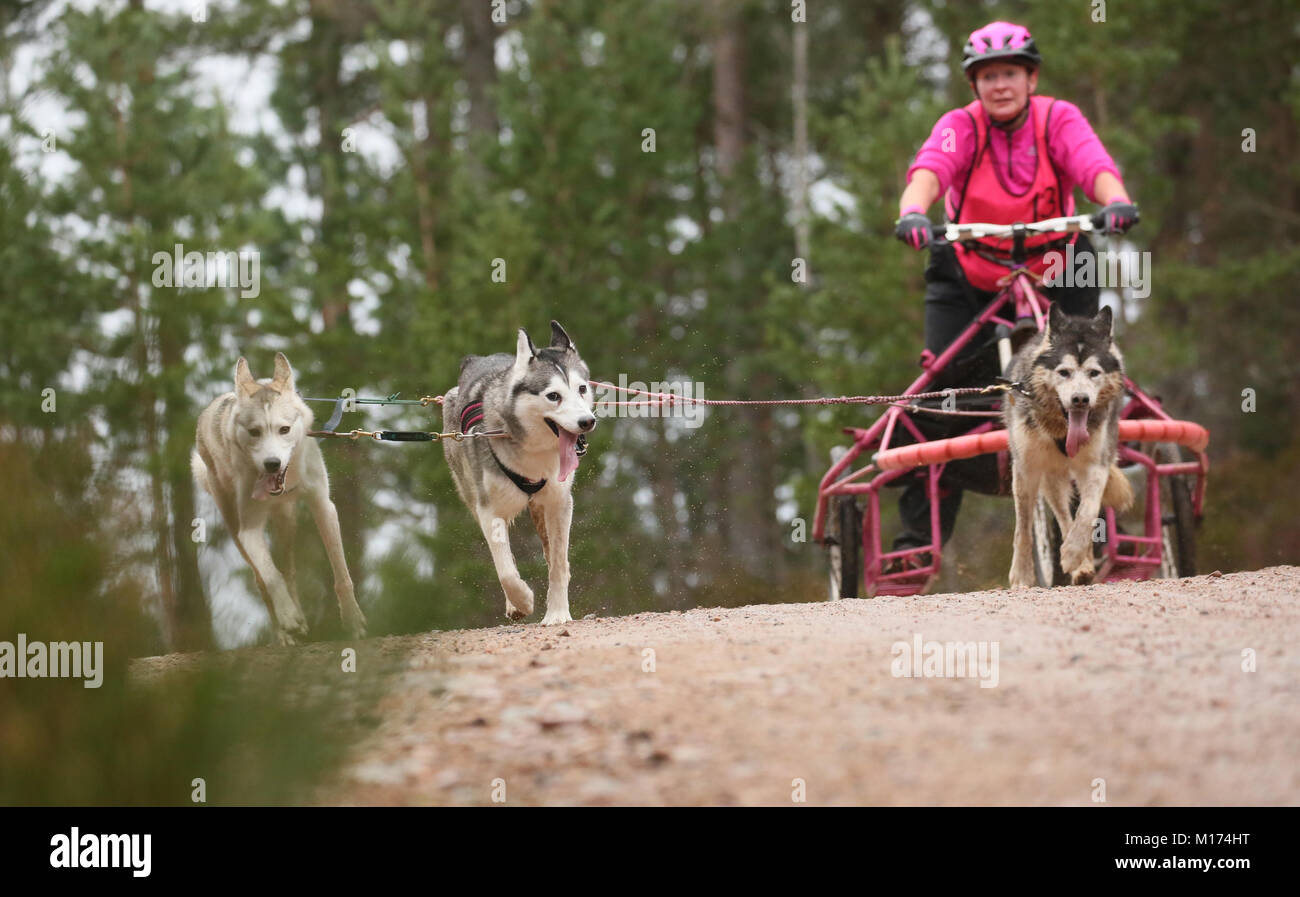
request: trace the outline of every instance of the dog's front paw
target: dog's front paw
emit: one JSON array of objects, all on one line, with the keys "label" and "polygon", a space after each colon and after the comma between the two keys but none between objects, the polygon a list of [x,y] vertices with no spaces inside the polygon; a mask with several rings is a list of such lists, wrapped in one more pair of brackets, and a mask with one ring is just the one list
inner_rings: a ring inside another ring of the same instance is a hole
[{"label": "dog's front paw", "polygon": [[1034,587],[1037,582],[1032,562],[1027,558],[1026,554],[1020,551],[1014,551],[1011,567],[1009,573],[1009,588],[1014,589]]},{"label": "dog's front paw", "polygon": [[[278,619],[276,628],[278,633],[282,633],[289,638],[300,640],[306,640],[308,633],[308,624],[302,611],[294,604],[278,614]],[[298,641],[282,642],[282,644],[298,644]]]},{"label": "dog's front paw", "polygon": [[530,615],[534,608],[534,594],[531,588],[518,576],[500,581],[506,597],[505,613],[510,620],[520,620]]},{"label": "dog's front paw", "polygon": [[1035,587],[1037,584],[1036,578],[1032,572],[1019,571],[1012,569],[1009,575],[1009,588],[1015,589]]},{"label": "dog's front paw", "polygon": [[572,622],[572,618],[567,607],[562,608],[548,609],[542,621],[542,625],[554,625],[563,623]]},{"label": "dog's front paw", "polygon": [[1083,540],[1075,539],[1067,539],[1062,546],[1060,555],[1061,569],[1073,576],[1076,572],[1085,570],[1090,574],[1093,570],[1091,543]]},{"label": "dog's front paw", "polygon": [[277,645],[287,647],[295,646],[299,644],[299,637],[293,633],[277,625],[274,629],[274,640]]},{"label": "dog's front paw", "polygon": [[362,639],[366,637],[367,620],[359,607],[355,606],[351,611],[341,611],[341,619],[345,630],[352,639]]},{"label": "dog's front paw", "polygon": [[1071,574],[1071,581],[1073,585],[1085,585],[1092,582],[1095,571],[1093,559],[1090,552],[1084,557],[1084,562],[1074,569],[1064,568]]}]

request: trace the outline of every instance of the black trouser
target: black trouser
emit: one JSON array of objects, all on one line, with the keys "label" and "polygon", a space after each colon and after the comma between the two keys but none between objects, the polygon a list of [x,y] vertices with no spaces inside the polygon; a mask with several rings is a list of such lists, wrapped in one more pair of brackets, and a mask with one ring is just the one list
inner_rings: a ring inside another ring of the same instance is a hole
[{"label": "black trouser", "polygon": [[[925,346],[938,357],[979,314],[996,294],[971,287],[964,274],[951,244],[940,240],[932,244],[925,275]],[[992,454],[947,463],[940,481],[940,515],[941,545],[950,539],[965,487],[996,495],[1000,488],[996,459]],[[1000,374],[995,325],[986,324],[937,377],[928,391],[989,384]],[[894,540],[894,550],[930,544],[930,505],[924,478],[909,474],[899,479],[905,486],[898,502],[903,532]],[[1069,315],[1093,316],[1098,312],[1099,288],[1058,286],[1044,289],[1045,294]],[[955,437],[983,421],[977,418],[936,416],[915,413],[912,420],[928,439]],[[1080,234],[1075,249],[1075,255],[1094,250],[1086,235]],[[894,446],[915,441],[901,426],[895,429]]]}]

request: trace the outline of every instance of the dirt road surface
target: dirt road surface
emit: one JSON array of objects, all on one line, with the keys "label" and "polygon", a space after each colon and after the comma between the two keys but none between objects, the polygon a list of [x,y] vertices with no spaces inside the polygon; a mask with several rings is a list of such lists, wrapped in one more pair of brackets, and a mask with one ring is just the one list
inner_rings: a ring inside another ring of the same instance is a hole
[{"label": "dirt road surface", "polygon": [[[801,797],[813,805],[1093,805],[1101,795],[1111,805],[1296,805],[1300,794],[1300,567],[1286,567],[1184,580],[686,611],[583,620],[555,628],[532,624],[374,640],[383,656],[396,658],[371,730],[357,742],[336,779],[319,787],[314,800],[330,804],[480,805],[502,798],[511,805],[791,805]],[[990,666],[974,670],[937,668],[949,676],[898,676],[919,636],[924,659],[931,643],[983,643]],[[163,673],[165,657],[140,662],[137,671]],[[338,653],[337,644],[289,650]]]}]

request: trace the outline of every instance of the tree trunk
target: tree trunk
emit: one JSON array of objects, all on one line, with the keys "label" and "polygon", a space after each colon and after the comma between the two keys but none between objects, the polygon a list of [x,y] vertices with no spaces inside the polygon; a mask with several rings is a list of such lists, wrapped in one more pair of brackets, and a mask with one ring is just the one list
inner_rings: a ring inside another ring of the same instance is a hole
[{"label": "tree trunk", "polygon": [[808,214],[807,181],[808,135],[807,104],[807,58],[808,44],[807,23],[793,23],[793,57],[794,67],[792,89],[792,97],[794,128],[794,169],[793,202],[796,256],[804,260],[805,264],[803,285],[806,290],[811,285],[808,276],[810,229]]},{"label": "tree trunk", "polygon": [[211,617],[199,570],[197,546],[191,538],[191,523],[195,516],[194,484],[189,461],[190,447],[193,436],[193,420],[185,393],[184,359],[185,333],[178,311],[159,312],[159,343],[161,370],[172,379],[164,383],[163,429],[167,436],[162,475],[166,478],[171,499],[170,551],[175,570],[175,597],[173,622],[174,650],[204,650],[212,645]]},{"label": "tree trunk", "polygon": [[667,424],[661,422],[657,428],[657,437],[659,444],[652,455],[649,471],[655,501],[656,515],[660,522],[663,550],[661,567],[665,572],[667,583],[666,594],[660,604],[665,609],[685,606],[684,557],[681,550],[687,543],[678,520],[675,499],[678,490],[673,459],[667,439]]},{"label": "tree trunk", "polygon": [[[770,409],[757,408],[737,416],[729,428],[722,454],[726,525],[724,538],[730,564],[753,578],[770,578],[773,562],[779,563],[779,543],[773,551],[776,529],[773,500],[770,436],[773,428]],[[728,224],[735,228],[744,206],[738,185],[747,181],[739,177],[748,143],[748,122],[744,88],[745,48],[739,5],[729,0],[714,0],[713,67],[713,119],[717,172],[723,186],[723,207]],[[752,379],[743,365],[745,353],[741,350],[727,366],[723,378],[730,395],[738,395],[742,390],[761,391],[767,378]],[[751,288],[742,258],[733,254],[727,265],[726,289],[739,296]],[[729,333],[744,333],[754,328],[753,318],[745,324],[745,307],[731,300]],[[757,349],[762,344],[751,339],[749,349]]]},{"label": "tree trunk", "polygon": [[464,38],[464,72],[471,106],[468,121],[471,136],[478,134],[490,135],[494,140],[499,130],[496,103],[490,92],[496,81],[495,52],[496,29],[491,19],[491,4],[482,0],[460,0]]},{"label": "tree trunk", "polygon": [[163,640],[169,654],[178,647],[177,605],[173,577],[173,561],[168,521],[168,511],[163,486],[164,476],[163,471],[164,463],[159,442],[159,416],[157,412],[158,399],[150,370],[149,347],[150,339],[148,313],[140,297],[136,275],[133,269],[128,276],[128,289],[134,298],[135,317],[137,382],[143,415],[141,425],[144,435],[146,470],[149,477],[150,523],[155,541],[155,561],[163,619]]},{"label": "tree trunk", "polygon": [[[134,260],[128,260],[125,266],[127,277],[127,303],[133,313],[136,379],[142,416],[140,427],[144,437],[145,472],[149,479],[149,520],[155,543],[154,555],[162,617],[162,640],[167,652],[175,651],[177,630],[176,607],[167,505],[163,485],[163,462],[159,442],[159,417],[150,357],[151,329],[148,310],[145,306]],[[134,181],[127,135],[131,124],[122,108],[115,105],[112,110],[116,141],[117,167],[122,183],[120,219],[129,225],[135,220]],[[132,6],[139,10],[138,2]]]},{"label": "tree trunk", "polygon": [[436,243],[436,214],[428,162],[434,149],[434,128],[432,118],[433,102],[429,98],[417,101],[423,104],[425,119],[425,133],[421,138],[418,134],[411,152],[410,160],[416,195],[417,211],[425,283],[430,292],[436,292],[438,285],[438,263]]},{"label": "tree trunk", "polygon": [[714,134],[718,171],[722,178],[730,178],[744,153],[746,138],[746,119],[743,75],[744,71],[742,33],[737,7],[729,0],[714,0],[713,7],[716,18],[712,43],[713,55],[713,88]]},{"label": "tree trunk", "polygon": [[[324,330],[352,330],[347,286],[351,223],[347,201],[342,188],[346,160],[342,147],[342,130],[346,123],[339,105],[342,93],[341,70],[344,38],[332,4],[313,0],[311,20],[311,104],[319,110],[318,168],[316,182],[322,204],[320,238],[316,248]],[[356,443],[340,440],[331,460],[331,494],[338,511],[345,555],[354,583],[363,582],[363,550],[362,497],[356,474],[363,457]],[[356,369],[354,359],[336,358],[326,365],[323,373],[335,383],[357,382],[362,372]],[[329,339],[329,346],[355,345],[354,339]]]}]

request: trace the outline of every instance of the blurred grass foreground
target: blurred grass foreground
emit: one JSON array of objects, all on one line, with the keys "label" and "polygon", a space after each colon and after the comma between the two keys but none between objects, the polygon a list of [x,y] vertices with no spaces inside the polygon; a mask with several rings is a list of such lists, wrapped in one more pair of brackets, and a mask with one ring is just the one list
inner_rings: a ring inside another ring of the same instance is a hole
[{"label": "blurred grass foreground", "polygon": [[[38,453],[19,443],[0,441],[0,542],[5,586],[0,607],[0,641],[16,646],[21,633],[29,643],[102,642],[101,684],[95,688],[89,678],[18,678],[8,666],[0,680],[0,805],[99,805],[282,804],[309,801],[311,785],[334,768],[353,736],[362,731],[354,708],[365,706],[374,678],[342,671],[343,644],[318,644],[307,650],[250,649],[210,656],[180,655],[129,664],[128,658],[154,643],[156,626],[143,612],[136,582],[118,575],[119,562],[105,547],[119,544],[103,535],[114,526],[111,499],[91,507],[78,480],[89,467],[75,439],[46,445]],[[376,668],[364,646],[356,667]]]}]

